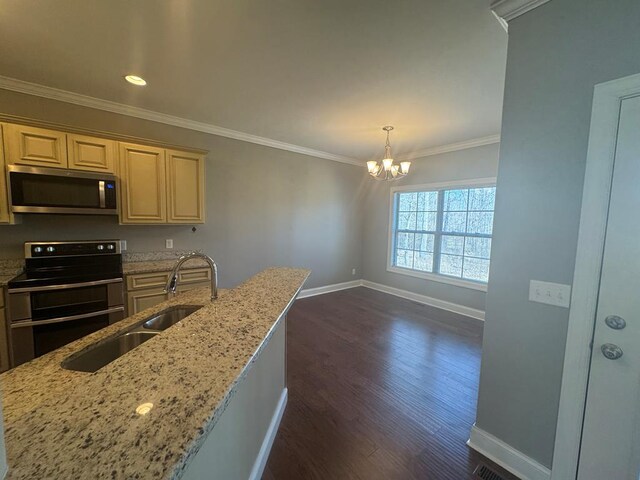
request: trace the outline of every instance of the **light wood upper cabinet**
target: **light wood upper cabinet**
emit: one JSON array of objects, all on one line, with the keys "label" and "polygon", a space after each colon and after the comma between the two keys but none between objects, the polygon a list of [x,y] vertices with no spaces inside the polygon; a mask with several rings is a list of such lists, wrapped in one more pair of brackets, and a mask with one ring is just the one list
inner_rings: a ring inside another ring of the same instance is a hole
[{"label": "light wood upper cabinet", "polygon": [[125,223],[167,223],[166,168],[165,149],[126,143],[119,143],[121,206],[120,222]]},{"label": "light wood upper cabinet", "polygon": [[[9,203],[6,180],[7,180],[5,173],[6,171],[3,146],[4,145],[0,144],[0,223],[10,223],[11,217],[9,209]],[[0,124],[0,137],[1,139],[2,127]]]},{"label": "light wood upper cabinet", "polygon": [[6,160],[7,164],[13,164],[52,167],[67,168],[67,155],[66,134],[58,131],[14,124],[4,124],[3,132]]},{"label": "light wood upper cabinet", "polygon": [[111,140],[88,136],[73,134],[67,134],[68,168],[72,169],[94,171],[114,174],[116,166],[116,142]]},{"label": "light wood upper cabinet", "polygon": [[172,150],[167,150],[168,218],[168,223],[204,223],[205,219],[204,208],[204,191],[205,187],[204,170],[204,156],[197,154]]}]

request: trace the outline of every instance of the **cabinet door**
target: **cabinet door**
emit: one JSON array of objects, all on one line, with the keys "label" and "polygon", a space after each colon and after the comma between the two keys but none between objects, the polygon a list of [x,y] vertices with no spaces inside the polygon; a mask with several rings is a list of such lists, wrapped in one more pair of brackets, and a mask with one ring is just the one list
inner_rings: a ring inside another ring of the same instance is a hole
[{"label": "cabinet door", "polygon": [[67,134],[68,168],[78,170],[95,171],[115,174],[115,168],[116,142],[106,139],[74,134]]},{"label": "cabinet door", "polygon": [[[9,203],[7,190],[6,177],[6,171],[3,146],[0,142],[0,223],[9,223],[11,219],[9,208]],[[2,126],[0,126],[0,137],[1,139]]]},{"label": "cabinet door", "polygon": [[4,304],[4,289],[0,288],[0,372],[7,371],[10,367],[9,352],[8,333]]},{"label": "cabinet door", "polygon": [[164,288],[157,288],[155,289],[150,289],[128,292],[127,295],[128,315],[130,316],[163,302],[168,299],[168,294],[164,292]]},{"label": "cabinet door", "polygon": [[204,156],[197,154],[172,150],[167,150],[168,213],[168,223],[204,223],[205,218],[204,207],[204,190],[205,186],[204,171]]},{"label": "cabinet door", "polygon": [[67,168],[67,157],[66,134],[62,132],[34,127],[12,124],[4,124],[4,137],[6,160],[8,164],[15,164],[37,166]]},{"label": "cabinet door", "polygon": [[158,148],[125,143],[120,143],[119,151],[120,155],[121,205],[121,214],[120,219],[121,223],[166,223],[167,217],[165,150]]}]

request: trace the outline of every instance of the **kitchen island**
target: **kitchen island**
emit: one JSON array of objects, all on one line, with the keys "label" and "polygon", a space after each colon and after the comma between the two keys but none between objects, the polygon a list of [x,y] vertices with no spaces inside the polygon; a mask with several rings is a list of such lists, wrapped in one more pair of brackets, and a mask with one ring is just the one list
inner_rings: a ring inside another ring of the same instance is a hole
[{"label": "kitchen island", "polygon": [[[253,460],[243,467],[255,472],[254,459],[259,464],[266,445],[286,400],[284,384],[284,317],[310,272],[301,269],[273,268],[261,272],[234,289],[220,291],[218,299],[210,303],[208,288],[189,291],[0,375],[0,385],[2,389],[9,478],[115,478],[202,478],[215,458],[233,460],[244,456]],[[61,368],[60,363],[69,356],[132,327],[153,314],[175,305],[205,305],[192,315],[94,373],[75,372]],[[242,443],[243,434],[255,437],[256,424],[265,423],[264,418],[252,418],[261,408],[261,400],[271,404],[263,435],[257,447]],[[269,377],[271,363],[279,365],[273,383]],[[224,440],[239,443],[236,449],[224,445]],[[269,353],[270,345],[279,350]],[[242,408],[255,412],[246,415]]]}]

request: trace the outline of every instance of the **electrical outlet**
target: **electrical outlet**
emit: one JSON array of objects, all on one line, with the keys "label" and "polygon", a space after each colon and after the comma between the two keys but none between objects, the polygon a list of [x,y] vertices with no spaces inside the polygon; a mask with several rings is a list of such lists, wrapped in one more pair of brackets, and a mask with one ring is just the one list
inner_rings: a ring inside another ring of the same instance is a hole
[{"label": "electrical outlet", "polygon": [[547,304],[560,307],[569,308],[570,304],[571,286],[567,285],[548,282],[544,282],[535,280],[530,281],[529,301]]},{"label": "electrical outlet", "polygon": [[127,241],[125,240],[120,240],[120,248],[121,252],[123,252],[127,250]]},{"label": "electrical outlet", "polygon": [[356,274],[356,270],[354,267],[352,270],[352,276],[355,276]]},{"label": "electrical outlet", "polygon": [[166,239],[165,242],[165,247],[168,249],[173,249],[173,240],[171,239]]}]

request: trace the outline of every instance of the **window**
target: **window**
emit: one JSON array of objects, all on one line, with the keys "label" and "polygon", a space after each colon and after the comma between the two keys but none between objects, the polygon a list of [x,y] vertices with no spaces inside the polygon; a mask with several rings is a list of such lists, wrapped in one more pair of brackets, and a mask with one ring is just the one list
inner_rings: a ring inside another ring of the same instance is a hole
[{"label": "window", "polygon": [[390,270],[444,281],[458,279],[465,283],[486,284],[489,277],[490,257],[496,187],[485,182],[480,184],[438,188],[435,186],[413,187],[417,190],[392,190],[392,223],[390,257]]}]

